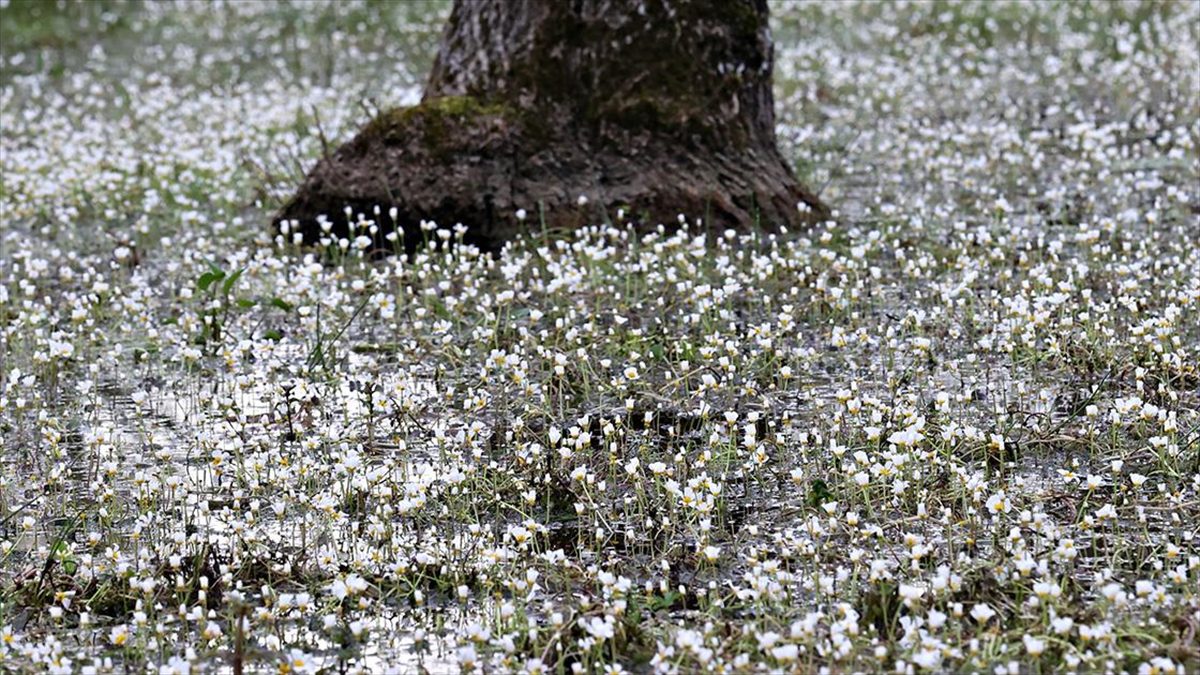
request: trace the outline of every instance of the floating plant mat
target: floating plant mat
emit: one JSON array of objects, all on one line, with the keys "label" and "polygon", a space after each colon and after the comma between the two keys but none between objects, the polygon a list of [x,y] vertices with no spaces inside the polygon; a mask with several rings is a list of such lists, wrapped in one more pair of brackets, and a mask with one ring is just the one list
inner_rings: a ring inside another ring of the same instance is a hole
[{"label": "floating plant mat", "polygon": [[776,235],[710,232],[694,213],[660,233],[636,238],[617,216],[561,240],[532,235],[491,256],[457,243],[454,223],[438,223],[414,255],[377,259],[349,245],[322,252],[272,240],[266,223],[329,142],[342,141],[380,109],[415,102],[449,5],[434,3],[33,3],[0,3],[0,670],[436,672],[908,671],[1177,671],[1198,661],[1200,470],[1200,246],[1200,54],[1195,3],[781,3],[775,4],[777,135],[799,178],[839,211],[834,223]]}]

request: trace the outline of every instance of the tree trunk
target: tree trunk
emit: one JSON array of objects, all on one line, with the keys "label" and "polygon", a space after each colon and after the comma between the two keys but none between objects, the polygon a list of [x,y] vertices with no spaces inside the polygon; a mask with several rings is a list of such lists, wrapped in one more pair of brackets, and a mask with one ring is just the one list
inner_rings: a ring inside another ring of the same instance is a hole
[{"label": "tree trunk", "polygon": [[[371,221],[376,244],[398,225],[410,246],[421,238],[417,223],[426,219],[446,228],[460,222],[468,227],[467,241],[493,249],[523,229],[568,229],[624,219],[645,227],[676,224],[678,213],[709,227],[774,228],[828,217],[827,209],[795,180],[776,148],[771,83],[773,64],[766,0],[456,0],[421,104],[382,113],[333,154],[320,161],[276,219],[316,243],[325,229],[339,236],[357,235],[362,222]],[[517,218],[519,208],[530,214],[524,223]]]}]

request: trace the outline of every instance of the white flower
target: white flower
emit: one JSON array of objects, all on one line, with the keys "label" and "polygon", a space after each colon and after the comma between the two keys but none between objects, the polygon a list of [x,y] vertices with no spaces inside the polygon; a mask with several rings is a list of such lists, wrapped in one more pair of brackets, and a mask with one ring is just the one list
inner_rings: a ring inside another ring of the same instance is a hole
[{"label": "white flower", "polygon": [[909,605],[920,600],[926,590],[923,587],[911,584],[901,583],[899,587],[899,594],[904,602]]},{"label": "white flower", "polygon": [[1005,492],[1002,490],[992,495],[985,504],[988,511],[994,514],[999,514],[1008,513],[1011,508],[1011,504],[1007,497]]},{"label": "white flower", "polygon": [[607,615],[603,617],[593,617],[583,622],[584,627],[588,633],[595,637],[603,640],[612,638],[615,633],[615,628],[613,616]]},{"label": "white flower", "polygon": [[179,656],[172,656],[167,663],[160,665],[159,670],[159,675],[190,675],[192,672],[192,666],[187,660]]},{"label": "white flower", "polygon": [[625,464],[624,468],[627,474],[631,476],[635,475],[637,473],[640,466],[640,460],[636,457],[634,457]]},{"label": "white flower", "polygon": [[888,442],[903,448],[916,446],[925,437],[916,429],[911,427],[901,431],[892,433],[888,438]]},{"label": "white flower", "polygon": [[75,351],[75,346],[71,343],[63,340],[49,339],[49,348],[51,357],[59,359],[66,359],[72,357]]},{"label": "white flower", "polygon": [[287,658],[287,662],[290,672],[299,673],[311,673],[316,672],[317,665],[314,659],[300,649],[292,648],[289,652]]},{"label": "white flower", "polygon": [[934,649],[923,649],[912,656],[915,665],[924,670],[937,670],[941,667],[942,657],[940,650]]},{"label": "white flower", "polygon": [[1056,583],[1048,581],[1039,581],[1034,584],[1034,592],[1037,597],[1043,599],[1055,598],[1061,595],[1061,587]]},{"label": "white flower", "polygon": [[772,657],[781,662],[789,662],[794,660],[798,657],[799,651],[797,645],[788,643],[772,648],[771,653]]},{"label": "white flower", "polygon": [[464,671],[473,670],[477,664],[478,658],[474,647],[469,644],[458,649],[456,653],[456,656],[460,665]]},{"label": "white flower", "polygon": [[930,628],[934,630],[940,629],[945,623],[947,619],[947,615],[946,614],[935,609],[931,609],[927,616],[927,622]]},{"label": "white flower", "polygon": [[972,609],[970,613],[971,617],[975,619],[978,623],[983,624],[993,617],[997,613],[986,603],[977,603]]}]

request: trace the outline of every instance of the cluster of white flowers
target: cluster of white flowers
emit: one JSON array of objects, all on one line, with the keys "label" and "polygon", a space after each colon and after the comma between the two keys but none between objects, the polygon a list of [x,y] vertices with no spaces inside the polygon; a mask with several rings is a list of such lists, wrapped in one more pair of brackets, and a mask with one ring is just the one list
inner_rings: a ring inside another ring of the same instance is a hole
[{"label": "cluster of white flowers", "polygon": [[[1180,673],[1200,656],[1188,639],[1200,619],[1200,562],[1193,523],[1200,517],[1200,119],[1194,4],[780,3],[776,8],[780,137],[840,216],[803,233],[711,232],[688,218],[639,234],[617,222],[547,242],[536,234],[491,257],[462,244],[464,226],[424,222],[431,244],[411,256],[371,262],[354,237],[311,251],[265,234],[271,204],[322,151],[314,127],[342,138],[376,105],[404,103],[419,89],[404,65],[418,59],[392,31],[435,36],[442,16],[418,4],[326,1],[295,9],[270,3],[158,3],[75,17],[101,41],[87,54],[20,43],[0,65],[0,671],[193,673],[245,659],[248,670],[591,672],[1030,671]],[[20,3],[0,3],[0,19],[30,20]]]}]

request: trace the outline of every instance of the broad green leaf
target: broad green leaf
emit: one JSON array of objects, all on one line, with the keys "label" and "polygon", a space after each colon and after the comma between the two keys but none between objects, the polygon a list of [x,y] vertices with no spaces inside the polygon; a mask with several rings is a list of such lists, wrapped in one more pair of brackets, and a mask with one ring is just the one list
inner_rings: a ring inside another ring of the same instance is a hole
[{"label": "broad green leaf", "polygon": [[213,270],[203,274],[198,278],[197,287],[201,292],[206,292],[212,285],[225,277],[225,272],[218,270]]},{"label": "broad green leaf", "polygon": [[226,296],[230,293],[234,286],[244,273],[245,268],[243,268],[238,270],[228,277],[224,282],[222,290]]}]

